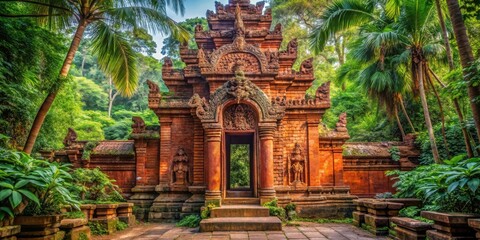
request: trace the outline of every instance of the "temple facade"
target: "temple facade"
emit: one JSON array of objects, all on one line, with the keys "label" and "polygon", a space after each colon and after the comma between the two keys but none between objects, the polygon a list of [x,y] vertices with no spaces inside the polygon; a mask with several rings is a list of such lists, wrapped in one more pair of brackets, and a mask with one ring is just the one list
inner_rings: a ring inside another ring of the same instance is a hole
[{"label": "temple facade", "polygon": [[[391,190],[391,182],[382,174],[387,169],[411,169],[418,154],[408,143],[393,143],[400,148],[402,160],[394,163],[388,153],[380,156],[376,153],[355,157],[355,152],[344,159],[344,144],[349,138],[346,126],[346,114],[340,114],[335,130],[320,133],[319,124],[325,111],[330,107],[330,87],[328,82],[320,86],[312,98],[306,97],[306,90],[310,88],[314,79],[312,59],[297,59],[297,41],[292,39],[284,50],[279,49],[283,39],[281,25],[271,26],[272,18],[270,9],[264,9],[264,1],[252,5],[249,0],[229,0],[228,4],[215,3],[215,11],[207,11],[208,31],[198,25],[195,30],[195,39],[199,49],[189,49],[185,46],[180,47],[181,58],[186,65],[184,69],[174,69],[171,59],[165,58],[163,68],[163,80],[170,90],[169,94],[162,94],[154,82],[148,81],[150,92],[148,98],[150,108],[159,117],[160,128],[149,128],[140,117],[133,117],[132,138],[128,141],[103,141],[94,148],[89,161],[80,161],[86,142],[76,140],[73,129],[66,138],[66,150],[55,155],[64,157],[79,167],[100,167],[114,178],[138,209],[137,216],[152,221],[174,221],[185,215],[199,212],[201,207],[209,205],[248,204],[259,205],[277,198],[280,205],[296,202],[300,217],[340,217],[349,215],[353,209],[352,200],[357,198],[348,185],[353,184],[360,195],[368,196],[377,191]],[[243,170],[247,175],[242,183],[237,183],[234,177],[239,169],[233,159],[234,149],[243,148]],[[291,68],[296,61],[301,61],[300,70],[296,71]],[[364,189],[369,182],[378,185],[376,189]],[[389,143],[376,148],[389,149]],[[362,160],[365,156],[370,159],[367,164]],[[352,149],[363,144],[350,144]],[[362,151],[369,148],[357,147]]]}]

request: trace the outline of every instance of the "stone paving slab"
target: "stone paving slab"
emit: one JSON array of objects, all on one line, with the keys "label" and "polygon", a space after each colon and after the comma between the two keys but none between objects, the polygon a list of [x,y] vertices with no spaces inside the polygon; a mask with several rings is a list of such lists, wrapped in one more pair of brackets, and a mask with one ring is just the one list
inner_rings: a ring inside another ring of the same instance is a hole
[{"label": "stone paving slab", "polygon": [[389,239],[385,237],[377,237],[367,232],[352,225],[346,224],[330,224],[308,223],[299,223],[298,226],[284,226],[282,231],[234,231],[228,232],[224,231],[220,232],[199,232],[197,228],[185,228],[177,227],[173,224],[165,224],[149,223],[135,226],[114,234],[105,236],[94,236],[92,240],[108,240],[112,239],[125,240],[164,240],[168,239],[175,240],[256,240],[299,240],[303,239],[318,240],[358,240],[381,239]]}]

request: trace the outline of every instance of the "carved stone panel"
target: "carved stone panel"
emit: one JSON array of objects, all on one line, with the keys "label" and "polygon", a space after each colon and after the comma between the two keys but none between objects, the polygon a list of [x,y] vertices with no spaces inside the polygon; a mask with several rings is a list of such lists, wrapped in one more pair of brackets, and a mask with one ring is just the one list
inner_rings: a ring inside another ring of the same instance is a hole
[{"label": "carved stone panel", "polygon": [[231,106],[230,106],[225,110],[224,115],[223,125],[225,130],[250,130],[255,129],[256,126],[255,115],[252,109],[248,105],[242,104],[236,104]]},{"label": "carved stone panel", "polygon": [[245,72],[260,73],[261,71],[260,64],[257,58],[253,55],[249,53],[239,52],[237,53],[233,53],[227,54],[221,57],[216,66],[216,71],[224,73],[233,73],[235,70],[235,66],[240,64],[244,66]]},{"label": "carved stone panel", "polygon": [[189,177],[188,179],[189,174],[188,159],[188,157],[183,148],[179,148],[176,154],[173,159],[172,174],[172,183],[176,185],[187,185],[189,182]]},{"label": "carved stone panel", "polygon": [[294,148],[291,154],[287,157],[288,163],[288,181],[290,185],[301,186],[301,185],[305,185],[305,167],[306,163],[304,153],[303,155],[303,150],[299,143],[296,143]]}]

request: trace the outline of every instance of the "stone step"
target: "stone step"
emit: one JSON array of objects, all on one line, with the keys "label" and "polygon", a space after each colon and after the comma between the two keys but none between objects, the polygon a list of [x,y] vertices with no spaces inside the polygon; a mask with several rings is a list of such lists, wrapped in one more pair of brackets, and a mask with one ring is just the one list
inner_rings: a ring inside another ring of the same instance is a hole
[{"label": "stone step", "polygon": [[224,205],[220,207],[212,209],[210,215],[213,218],[236,217],[269,217],[269,209],[265,207],[256,205]]},{"label": "stone step", "polygon": [[228,217],[226,218],[213,218],[203,219],[200,223],[200,232],[225,231],[282,231],[282,223],[279,218],[275,217]]},{"label": "stone step", "polygon": [[258,198],[226,198],[222,200],[222,204],[225,205],[260,205],[260,199]]}]

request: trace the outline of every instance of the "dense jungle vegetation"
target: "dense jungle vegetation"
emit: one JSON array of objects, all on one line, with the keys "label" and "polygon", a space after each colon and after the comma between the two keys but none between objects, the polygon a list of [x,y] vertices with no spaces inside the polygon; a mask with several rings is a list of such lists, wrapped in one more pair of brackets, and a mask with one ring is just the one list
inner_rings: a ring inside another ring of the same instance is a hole
[{"label": "dense jungle vegetation", "polygon": [[[408,0],[270,0],[274,22],[271,27],[280,22],[283,27],[283,48],[293,38],[299,39],[299,54],[296,67],[306,58],[314,57],[316,81],[306,94],[313,94],[321,83],[332,81],[331,106],[322,120],[321,129],[333,129],[340,113],[347,112],[350,141],[400,141],[409,133],[418,134],[417,143],[422,152],[422,163],[438,162],[460,154],[478,155],[479,149],[480,65],[480,7],[472,0],[459,0],[460,12],[455,12],[451,4],[458,1]],[[10,137],[8,146],[22,150],[28,141],[35,152],[40,149],[60,149],[68,127],[75,129],[80,140],[128,139],[132,116],[139,115],[150,125],[158,125],[158,118],[148,108],[146,79],[159,83],[163,92],[169,92],[161,77],[162,60],[154,58],[157,45],[151,35],[159,31],[167,34],[161,53],[172,58],[176,67],[182,67],[177,45],[186,40],[191,48],[197,47],[191,35],[196,24],[202,24],[204,29],[209,29],[204,17],[185,20],[177,25],[170,19],[162,18],[166,13],[165,5],[143,6],[141,1],[119,1],[126,5],[136,4],[159,12],[140,12],[123,10],[109,0],[97,6],[104,9],[107,19],[88,17],[68,8],[68,1],[60,1],[49,11],[49,1],[0,1],[0,133]],[[54,92],[55,97],[36,139],[29,138],[38,110]],[[78,19],[86,21],[84,33],[74,53],[70,69],[65,70],[64,61],[79,28]],[[184,5],[188,9],[188,3],[177,0],[170,7],[181,13]],[[459,29],[459,21],[463,20],[466,30],[466,37]],[[103,47],[102,43],[111,42],[119,48]],[[113,61],[124,57],[124,62]],[[66,10],[60,4],[67,4]]]}]

